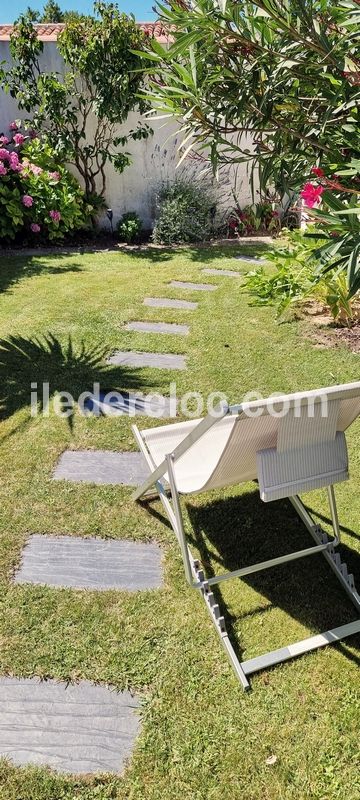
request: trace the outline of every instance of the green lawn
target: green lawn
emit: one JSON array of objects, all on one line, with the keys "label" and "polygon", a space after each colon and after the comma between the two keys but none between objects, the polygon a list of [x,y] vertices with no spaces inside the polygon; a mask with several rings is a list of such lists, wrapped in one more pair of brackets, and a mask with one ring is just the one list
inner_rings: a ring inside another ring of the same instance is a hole
[{"label": "green lawn", "polygon": [[[0,578],[1,584],[0,673],[21,676],[39,676],[70,680],[87,679],[135,689],[142,695],[143,728],[125,776],[72,779],[38,768],[17,769],[5,762],[0,763],[0,799],[5,800],[250,800],[360,800],[359,745],[359,637],[313,653],[252,677],[252,693],[244,694],[235,679],[200,597],[185,584],[179,552],[158,502],[152,504],[152,513],[132,503],[129,488],[52,482],[51,475],[60,453],[67,448],[136,449],[128,418],[85,419],[76,413],[71,421],[54,416],[30,418],[30,382],[48,380],[52,391],[66,389],[77,395],[98,379],[104,387],[167,393],[169,381],[176,379],[178,392],[222,390],[235,403],[249,390],[286,392],[359,379],[359,357],[344,349],[317,349],[305,336],[304,322],[278,325],[273,308],[249,308],[246,295],[234,279],[202,275],[202,266],[250,269],[234,259],[236,248],[212,248],[1,259],[0,282],[0,370]],[[348,621],[356,616],[329,569],[318,556],[225,584],[220,594],[231,635],[246,658]],[[164,552],[164,589],[143,593],[75,591],[12,585],[11,576],[30,532],[123,538],[160,542]],[[209,565],[230,568],[268,558],[311,544],[287,501],[262,505],[254,483],[243,487],[188,499],[185,524],[196,532],[191,545]],[[351,481],[337,488],[340,518],[344,526],[341,552],[359,581],[360,547],[360,425],[356,423],[349,434]],[[105,366],[105,356],[117,348],[186,353],[188,371],[127,370]],[[122,324],[130,319],[190,322],[191,332],[187,338],[123,332]],[[165,295],[199,301],[196,312],[151,308],[141,305],[145,295]],[[165,286],[170,279],[203,280],[220,284],[216,293],[184,292]],[[328,512],[323,492],[305,498],[327,526]],[[272,766],[265,764],[271,754],[278,758]]]}]

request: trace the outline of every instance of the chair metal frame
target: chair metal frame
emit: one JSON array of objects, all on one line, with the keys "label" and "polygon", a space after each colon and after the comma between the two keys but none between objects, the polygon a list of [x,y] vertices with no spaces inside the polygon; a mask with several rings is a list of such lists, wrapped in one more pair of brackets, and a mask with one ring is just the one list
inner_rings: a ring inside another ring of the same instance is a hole
[{"label": "chair metal frame", "polygon": [[[334,536],[330,541],[325,531],[314,522],[298,495],[288,498],[315,542],[314,546],[206,579],[199,559],[194,558],[188,545],[186,539],[180,502],[180,496],[176,483],[174,464],[180,456],[221,418],[229,414],[239,414],[242,410],[241,406],[229,406],[224,404],[219,414],[206,416],[164,460],[160,465],[156,466],[148,449],[145,440],[136,425],[132,426],[135,438],[151,471],[149,477],[133,494],[134,501],[154,494],[153,486],[160,498],[179,544],[184,566],[185,575],[190,587],[199,591],[203,598],[207,609],[234,671],[244,690],[250,690],[249,675],[331,643],[337,642],[348,636],[360,632],[360,616],[351,622],[246,661],[240,662],[229,637],[224,620],[211,587],[226,580],[238,578],[321,552],[360,615],[360,596],[355,587],[353,575],[349,573],[346,565],[335,550],[340,541],[340,532],[335,494],[333,484],[327,487],[328,498]],[[167,473],[168,483],[163,479]]]}]

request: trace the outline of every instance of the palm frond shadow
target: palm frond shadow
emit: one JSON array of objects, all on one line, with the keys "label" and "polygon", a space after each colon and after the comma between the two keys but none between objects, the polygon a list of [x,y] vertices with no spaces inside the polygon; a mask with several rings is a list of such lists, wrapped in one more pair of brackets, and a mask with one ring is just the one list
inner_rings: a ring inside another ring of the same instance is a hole
[{"label": "palm frond shadow", "polygon": [[[122,388],[135,389],[141,385],[141,379],[136,369],[129,370],[123,367],[108,367],[104,361],[110,349],[105,347],[88,347],[83,341],[79,348],[75,348],[70,334],[65,346],[54,334],[50,332],[41,338],[28,338],[16,335],[0,341],[0,422],[24,407],[31,406],[31,391],[37,391],[40,412],[44,410],[44,401],[43,384],[48,383],[50,399],[56,392],[69,392],[76,401],[82,392],[92,390],[94,383],[105,383],[121,390]],[[72,417],[68,419],[70,426]]]}]

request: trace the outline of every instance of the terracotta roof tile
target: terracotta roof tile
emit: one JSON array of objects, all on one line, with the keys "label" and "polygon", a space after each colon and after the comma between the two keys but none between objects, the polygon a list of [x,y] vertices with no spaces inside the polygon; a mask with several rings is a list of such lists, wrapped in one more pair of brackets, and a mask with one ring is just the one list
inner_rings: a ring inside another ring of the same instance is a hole
[{"label": "terracotta roof tile", "polygon": [[[51,23],[47,24],[36,24],[35,27],[37,31],[38,37],[41,41],[54,42],[56,41],[60,32],[64,29],[65,25],[62,23]],[[169,38],[165,30],[160,22],[138,22],[139,26],[146,36],[155,37],[160,43],[164,44],[168,42]],[[14,26],[10,24],[0,24],[0,41],[9,41],[11,34],[14,30]]]}]

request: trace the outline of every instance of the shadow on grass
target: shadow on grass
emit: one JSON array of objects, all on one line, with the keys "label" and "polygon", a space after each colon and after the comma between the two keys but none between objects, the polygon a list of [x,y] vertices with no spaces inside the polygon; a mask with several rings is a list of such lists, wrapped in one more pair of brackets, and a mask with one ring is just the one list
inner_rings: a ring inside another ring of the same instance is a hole
[{"label": "shadow on grass", "polygon": [[[69,273],[78,273],[83,271],[81,265],[73,263],[67,266],[58,266],[53,263],[45,263],[45,256],[39,257],[33,257],[20,255],[17,257],[11,257],[2,259],[0,274],[0,293],[7,292],[9,288],[25,278],[29,278],[45,274],[57,275]],[[69,258],[69,254],[63,254],[56,253],[50,258],[55,259]]]},{"label": "shadow on grass", "polygon": [[223,243],[210,245],[207,243],[196,245],[188,245],[168,247],[143,247],[135,248],[124,251],[127,256],[133,257],[139,260],[144,260],[160,264],[169,261],[178,255],[182,255],[192,261],[207,264],[220,258],[235,258],[241,255],[247,255],[257,257],[266,254],[272,247],[272,241],[268,244],[264,242],[250,243],[245,240],[236,241],[230,240],[228,244]]},{"label": "shadow on grass", "polygon": [[[194,534],[193,544],[198,548],[207,578],[221,571],[231,571],[313,545],[313,540],[288,501],[281,501],[265,504],[260,501],[258,491],[253,491],[235,498],[217,500],[202,506],[194,506],[187,502],[186,507]],[[321,555],[316,555],[243,577],[240,581],[239,592],[243,581],[268,600],[267,606],[234,617],[225,606],[220,587],[214,585],[213,590],[225,619],[230,638],[237,653],[241,659],[241,646],[235,632],[235,627],[241,619],[263,613],[273,606],[278,607],[305,626],[319,632],[341,625],[356,619],[356,611],[347,597],[330,568]],[[360,555],[341,544],[338,551],[359,584],[360,572]],[[360,637],[351,637],[352,646],[356,642],[360,647]],[[347,655],[346,647],[341,644],[342,652]],[[285,643],[279,640],[279,647]]]},{"label": "shadow on grass", "polygon": [[[13,336],[0,341],[0,420],[4,420],[23,407],[30,406],[32,389],[37,389],[39,401],[39,411],[43,411],[43,384],[48,382],[50,399],[56,392],[69,392],[76,402],[82,392],[91,391],[95,382],[109,386],[120,391],[124,389],[137,389],[143,384],[138,370],[124,367],[109,367],[103,362],[110,348],[87,348],[83,342],[78,351],[74,349],[70,335],[65,346],[53,334],[49,333],[42,339]],[[72,416],[67,419],[71,425]]]}]

